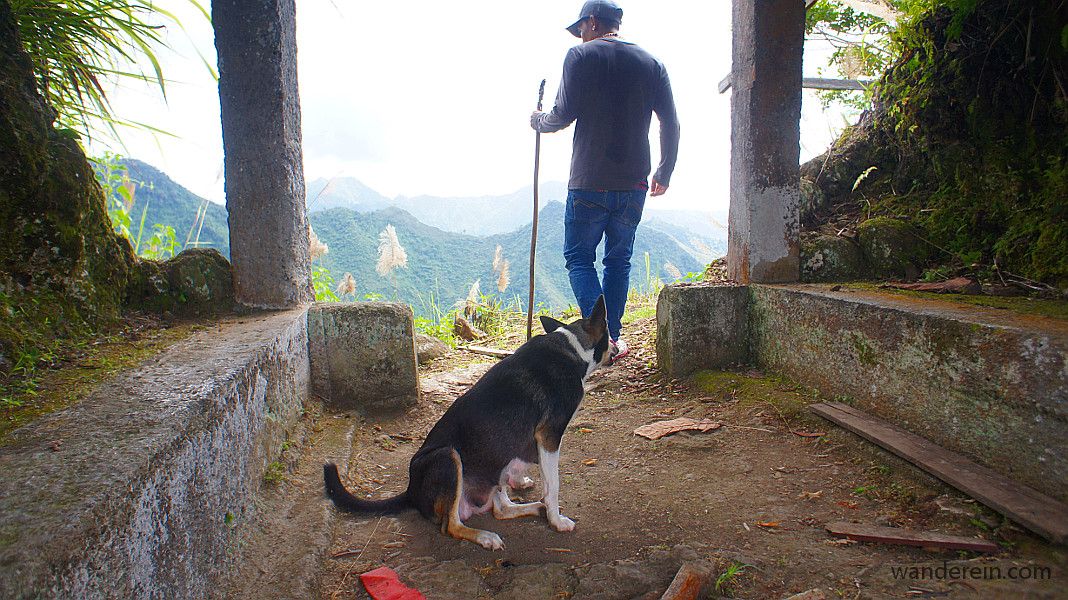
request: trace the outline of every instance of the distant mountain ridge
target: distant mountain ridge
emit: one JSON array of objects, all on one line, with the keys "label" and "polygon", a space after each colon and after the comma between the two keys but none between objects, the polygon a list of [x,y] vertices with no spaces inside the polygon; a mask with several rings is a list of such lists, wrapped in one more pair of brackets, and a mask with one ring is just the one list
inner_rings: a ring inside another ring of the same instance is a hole
[{"label": "distant mountain ridge", "polygon": [[[328,267],[336,280],[350,271],[357,282],[357,298],[372,293],[410,303],[418,313],[429,314],[430,303],[445,308],[464,297],[477,279],[483,292],[510,298],[519,297],[526,306],[531,226],[530,187],[509,196],[470,199],[422,197],[391,200],[354,179],[336,179],[324,193],[312,193],[318,183],[308,186],[309,220],[318,237],[329,246],[329,253],[316,263]],[[673,220],[660,217],[673,211],[647,210],[637,233],[632,263],[631,287],[647,287],[649,279],[673,281],[672,267],[682,273],[701,271],[709,261],[725,253],[725,239],[700,236],[691,229],[701,230],[708,213],[675,214]],[[199,239],[229,256],[226,208],[196,196],[150,165],[129,158],[124,161],[132,180],[138,183],[131,217],[136,225],[147,202],[146,231],[156,222],[174,226],[181,245],[191,230],[197,211],[206,204],[207,213]],[[567,194],[562,183],[542,189],[543,207],[539,214],[539,233],[536,269],[536,300],[558,310],[573,302],[563,258],[563,200]],[[408,265],[383,278],[376,271],[378,239],[386,225],[393,225],[408,255]],[[521,223],[512,230],[485,235],[474,235],[445,230],[463,218],[486,221],[510,211],[521,215],[504,215]],[[498,243],[510,265],[510,285],[500,294],[491,263]],[[433,223],[429,224],[396,204],[413,205]],[[649,270],[647,274],[645,254],[649,253]]]}]

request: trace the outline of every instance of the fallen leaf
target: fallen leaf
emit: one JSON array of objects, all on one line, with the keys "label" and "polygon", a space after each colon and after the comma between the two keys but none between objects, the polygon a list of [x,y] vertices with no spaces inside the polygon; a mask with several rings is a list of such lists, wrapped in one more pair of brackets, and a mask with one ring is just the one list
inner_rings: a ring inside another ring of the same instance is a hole
[{"label": "fallen leaf", "polygon": [[839,501],[835,503],[844,508],[855,510],[858,508],[859,504],[855,502],[847,501]]},{"label": "fallen leaf", "polygon": [[854,540],[848,539],[842,538],[844,539],[840,539],[826,540],[824,541],[826,544],[839,546],[846,545],[854,544],[858,543]]},{"label": "fallen leaf", "polygon": [[678,418],[666,421],[661,421],[641,426],[634,430],[633,433],[639,436],[652,440],[658,439],[677,432],[684,431],[696,431],[707,432],[720,428],[723,424],[707,419],[703,419],[699,421],[685,417]]},{"label": "fallen leaf", "polygon": [[593,466],[597,464],[598,460],[598,459],[594,458],[590,458],[583,461],[583,464],[587,466]]},{"label": "fallen leaf", "polygon": [[590,428],[584,427],[578,429],[579,434],[580,433],[591,433],[594,431]]},{"label": "fallen leaf", "polygon": [[796,497],[804,500],[820,498],[822,495],[822,490],[814,492],[809,492],[803,491]]},{"label": "fallen leaf", "polygon": [[780,527],[780,522],[756,522],[756,526],[757,525],[761,527],[771,528],[775,528]]},{"label": "fallen leaf", "polygon": [[49,444],[49,448],[54,452],[60,451],[62,444],[62,440],[54,440]]}]

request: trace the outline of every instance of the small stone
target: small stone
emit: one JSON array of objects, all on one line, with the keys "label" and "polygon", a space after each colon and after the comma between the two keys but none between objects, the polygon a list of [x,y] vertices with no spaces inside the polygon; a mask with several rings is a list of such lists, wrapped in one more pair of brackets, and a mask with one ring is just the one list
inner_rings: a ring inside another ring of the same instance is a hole
[{"label": "small stone", "polygon": [[417,359],[419,364],[424,364],[442,357],[449,352],[449,346],[439,339],[429,335],[421,333],[416,333],[416,343]]}]

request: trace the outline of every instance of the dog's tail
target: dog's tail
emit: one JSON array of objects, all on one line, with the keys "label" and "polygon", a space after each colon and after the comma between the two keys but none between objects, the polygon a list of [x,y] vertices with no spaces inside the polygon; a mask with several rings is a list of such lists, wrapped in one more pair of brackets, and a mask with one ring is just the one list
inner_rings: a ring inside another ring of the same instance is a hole
[{"label": "dog's tail", "polygon": [[359,498],[353,495],[345,488],[340,479],[337,466],[332,463],[325,463],[324,468],[324,481],[327,494],[337,507],[350,512],[370,514],[395,514],[411,507],[406,491],[394,497],[381,500],[367,500]]}]

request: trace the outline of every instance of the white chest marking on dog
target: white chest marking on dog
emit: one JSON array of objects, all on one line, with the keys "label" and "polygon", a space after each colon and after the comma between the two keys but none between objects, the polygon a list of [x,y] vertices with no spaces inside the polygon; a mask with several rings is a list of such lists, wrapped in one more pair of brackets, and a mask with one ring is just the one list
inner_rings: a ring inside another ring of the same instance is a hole
[{"label": "white chest marking on dog", "polygon": [[587,370],[584,379],[590,375],[597,367],[597,363],[594,360],[594,348],[587,349],[583,347],[581,343],[573,332],[563,327],[559,327],[556,331],[562,334],[567,338],[579,357],[587,363]]}]

